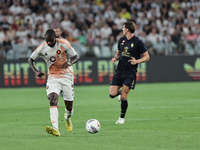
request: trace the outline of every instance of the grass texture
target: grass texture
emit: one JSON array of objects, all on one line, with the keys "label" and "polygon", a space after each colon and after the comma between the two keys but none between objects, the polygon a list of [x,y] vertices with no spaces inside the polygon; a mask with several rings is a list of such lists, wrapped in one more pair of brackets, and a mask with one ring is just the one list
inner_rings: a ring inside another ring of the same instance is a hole
[{"label": "grass texture", "polygon": [[[59,96],[59,125],[60,137],[55,137],[45,132],[45,126],[51,125],[49,113],[49,102],[46,95],[45,87],[35,88],[0,89],[0,147],[1,150],[9,150],[13,149],[18,150],[62,150],[66,149],[75,150],[147,150],[200,150],[200,82],[183,82],[178,83],[163,83],[137,84],[135,90],[130,91],[128,99],[128,108],[125,120],[125,124],[121,125],[114,124],[120,115],[120,103],[117,98],[111,99],[109,96],[109,85],[87,86],[75,86],[74,113],[71,118],[74,127],[72,132],[68,132],[65,126],[64,117],[64,105],[63,98]],[[86,131],[85,125],[88,120],[93,118],[99,120],[101,127],[100,131],[95,134],[91,134]]]}]

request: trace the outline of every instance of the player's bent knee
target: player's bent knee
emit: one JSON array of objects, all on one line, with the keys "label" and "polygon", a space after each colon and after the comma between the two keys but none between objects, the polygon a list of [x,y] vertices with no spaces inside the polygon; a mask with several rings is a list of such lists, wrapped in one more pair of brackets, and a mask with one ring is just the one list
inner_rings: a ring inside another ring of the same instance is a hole
[{"label": "player's bent knee", "polygon": [[55,93],[50,93],[48,96],[49,102],[50,100],[50,105],[53,106],[57,106],[58,99],[58,95]]}]

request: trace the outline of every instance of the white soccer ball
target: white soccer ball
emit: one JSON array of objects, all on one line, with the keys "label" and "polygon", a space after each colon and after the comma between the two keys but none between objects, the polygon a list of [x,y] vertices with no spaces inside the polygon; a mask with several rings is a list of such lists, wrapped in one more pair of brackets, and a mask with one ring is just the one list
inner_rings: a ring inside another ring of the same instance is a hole
[{"label": "white soccer ball", "polygon": [[93,134],[98,132],[100,129],[100,124],[98,120],[95,119],[91,119],[87,121],[86,124],[86,129],[88,132]]}]

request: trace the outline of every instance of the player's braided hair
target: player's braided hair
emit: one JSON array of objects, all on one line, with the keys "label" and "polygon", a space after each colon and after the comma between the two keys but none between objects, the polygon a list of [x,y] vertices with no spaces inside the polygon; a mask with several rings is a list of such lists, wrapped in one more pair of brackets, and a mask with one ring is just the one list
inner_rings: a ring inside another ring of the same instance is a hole
[{"label": "player's braided hair", "polygon": [[55,31],[53,29],[49,29],[45,32],[45,36],[50,37],[56,37]]},{"label": "player's braided hair", "polygon": [[131,21],[128,21],[124,23],[125,27],[125,28],[129,29],[130,32],[133,33],[135,32],[136,27],[135,23]]}]

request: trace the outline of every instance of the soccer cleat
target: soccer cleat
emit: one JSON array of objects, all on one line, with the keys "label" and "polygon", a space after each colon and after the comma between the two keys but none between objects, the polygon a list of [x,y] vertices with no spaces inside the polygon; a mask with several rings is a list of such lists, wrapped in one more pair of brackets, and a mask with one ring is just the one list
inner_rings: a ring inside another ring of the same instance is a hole
[{"label": "soccer cleat", "polygon": [[121,95],[118,95],[118,100],[120,103],[121,99]]},{"label": "soccer cleat", "polygon": [[[65,119],[66,127],[69,132],[71,132],[73,130],[73,126],[70,118],[68,118],[68,120]],[[65,112],[64,117],[65,118],[66,114]]]},{"label": "soccer cleat", "polygon": [[119,118],[116,123],[117,124],[124,124],[125,120],[124,118],[119,117]]},{"label": "soccer cleat", "polygon": [[45,128],[46,132],[55,136],[60,136],[60,134],[59,130],[53,127],[47,126]]}]

